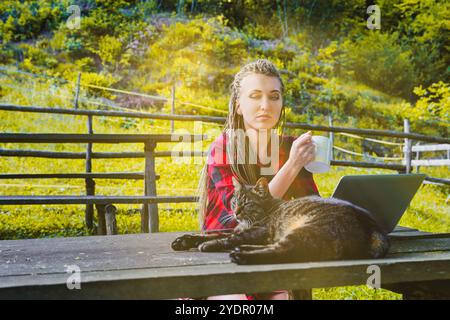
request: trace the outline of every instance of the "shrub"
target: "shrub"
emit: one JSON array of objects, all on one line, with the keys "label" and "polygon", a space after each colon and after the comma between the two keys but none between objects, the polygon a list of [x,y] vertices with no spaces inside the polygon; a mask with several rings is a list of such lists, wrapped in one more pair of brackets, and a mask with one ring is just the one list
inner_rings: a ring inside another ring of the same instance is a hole
[{"label": "shrub", "polygon": [[343,45],[344,55],[340,57],[344,68],[353,73],[355,79],[394,96],[409,97],[411,91],[413,87],[415,74],[411,60],[411,53],[397,44],[398,40],[398,33],[384,34],[380,32],[371,32],[354,42],[346,41]]}]

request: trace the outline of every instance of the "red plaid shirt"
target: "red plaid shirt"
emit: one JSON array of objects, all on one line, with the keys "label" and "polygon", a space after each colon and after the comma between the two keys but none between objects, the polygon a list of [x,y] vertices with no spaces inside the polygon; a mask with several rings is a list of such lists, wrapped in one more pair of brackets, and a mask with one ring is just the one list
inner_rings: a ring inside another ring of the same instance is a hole
[{"label": "red plaid shirt", "polygon": [[[208,179],[207,183],[208,201],[204,223],[202,229],[207,230],[233,228],[237,225],[237,221],[233,217],[230,203],[233,196],[234,188],[232,181],[232,171],[226,155],[226,134],[222,133],[211,145],[207,160],[207,167]],[[297,198],[309,195],[320,195],[311,173],[307,171],[303,168],[292,183],[283,198],[286,200]],[[279,168],[281,168],[288,159],[291,147],[295,137],[289,136],[283,136],[283,141],[279,156]],[[270,181],[274,176],[265,176]]]}]

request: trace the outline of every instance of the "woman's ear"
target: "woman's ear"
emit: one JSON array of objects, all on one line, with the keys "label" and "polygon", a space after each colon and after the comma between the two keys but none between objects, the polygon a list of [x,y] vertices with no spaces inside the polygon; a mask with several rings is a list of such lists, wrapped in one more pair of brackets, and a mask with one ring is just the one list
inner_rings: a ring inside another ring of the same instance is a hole
[{"label": "woman's ear", "polygon": [[242,110],[241,112],[240,106],[238,103],[236,106],[236,112],[238,115],[242,115]]}]

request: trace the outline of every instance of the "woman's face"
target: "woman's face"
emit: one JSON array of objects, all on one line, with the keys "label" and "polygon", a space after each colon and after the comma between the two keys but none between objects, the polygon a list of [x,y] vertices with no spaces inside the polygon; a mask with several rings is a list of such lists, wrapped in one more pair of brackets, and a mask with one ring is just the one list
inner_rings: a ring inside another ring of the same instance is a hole
[{"label": "woman's face", "polygon": [[243,116],[245,128],[247,130],[251,128],[256,130],[265,129],[269,130],[275,127],[280,117],[282,106],[281,84],[277,77],[266,76],[266,75],[253,73],[243,78],[241,82],[240,96],[237,103],[237,113]]}]

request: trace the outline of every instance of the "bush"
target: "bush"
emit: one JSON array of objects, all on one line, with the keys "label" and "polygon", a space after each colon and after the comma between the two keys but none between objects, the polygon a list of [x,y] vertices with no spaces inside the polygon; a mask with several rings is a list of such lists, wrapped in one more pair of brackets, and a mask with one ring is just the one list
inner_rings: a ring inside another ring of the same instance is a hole
[{"label": "bush", "polygon": [[425,89],[420,86],[415,88],[414,92],[419,98],[415,105],[407,104],[402,105],[401,112],[403,113],[404,117],[410,119],[412,124],[412,130],[419,130],[425,134],[423,124],[428,123],[430,128],[428,128],[426,133],[442,136],[448,136],[450,127],[450,122],[447,120],[450,119],[450,85],[441,81],[439,83],[434,83]]},{"label": "bush", "polygon": [[408,98],[413,87],[415,75],[411,60],[411,52],[404,50],[398,43],[398,33],[384,34],[380,32],[371,32],[354,42],[347,41],[342,45],[344,54],[340,57],[343,69],[351,71],[355,79],[380,90],[392,95]]},{"label": "bush", "polygon": [[22,1],[10,0],[2,0],[0,3],[0,43],[7,43],[10,41],[18,41],[33,38],[45,31],[49,31],[56,27],[61,20],[64,9],[64,4],[59,1],[47,0],[48,1],[26,0]]}]

